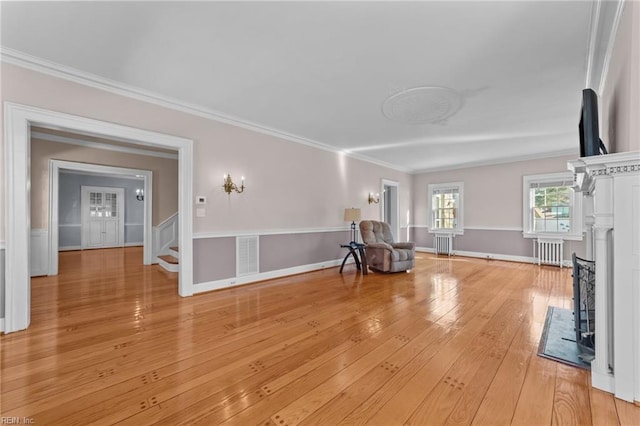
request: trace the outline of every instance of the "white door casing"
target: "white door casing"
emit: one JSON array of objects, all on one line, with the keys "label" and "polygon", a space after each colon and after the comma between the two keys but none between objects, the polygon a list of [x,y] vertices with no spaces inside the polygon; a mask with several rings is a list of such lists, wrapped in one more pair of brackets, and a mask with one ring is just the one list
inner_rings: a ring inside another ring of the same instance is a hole
[{"label": "white door casing", "polygon": [[389,224],[396,241],[400,241],[399,210],[399,182],[386,179],[382,179],[381,184],[381,193],[382,193],[380,206],[381,210],[381,219]]}]

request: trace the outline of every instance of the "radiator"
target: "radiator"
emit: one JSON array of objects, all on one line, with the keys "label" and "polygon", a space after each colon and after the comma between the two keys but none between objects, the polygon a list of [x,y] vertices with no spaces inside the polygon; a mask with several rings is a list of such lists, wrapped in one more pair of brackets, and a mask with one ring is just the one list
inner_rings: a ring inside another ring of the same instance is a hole
[{"label": "radiator", "polygon": [[564,241],[561,239],[543,239],[539,238],[534,243],[534,248],[538,263],[538,265],[545,264],[563,267],[563,245]]},{"label": "radiator", "polygon": [[434,254],[445,254],[451,256],[453,253],[453,234],[434,234]]}]

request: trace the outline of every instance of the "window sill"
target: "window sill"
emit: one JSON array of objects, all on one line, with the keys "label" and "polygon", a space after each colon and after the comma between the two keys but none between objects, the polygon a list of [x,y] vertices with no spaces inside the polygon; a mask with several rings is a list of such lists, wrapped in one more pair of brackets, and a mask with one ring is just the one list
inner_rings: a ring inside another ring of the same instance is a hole
[{"label": "window sill", "polygon": [[464,230],[458,229],[435,229],[429,228],[428,232],[434,234],[445,234],[462,235],[464,234]]},{"label": "window sill", "polygon": [[536,238],[541,238],[560,239],[568,241],[583,241],[583,234],[570,234],[548,233],[530,233],[524,232],[522,237],[531,239]]}]

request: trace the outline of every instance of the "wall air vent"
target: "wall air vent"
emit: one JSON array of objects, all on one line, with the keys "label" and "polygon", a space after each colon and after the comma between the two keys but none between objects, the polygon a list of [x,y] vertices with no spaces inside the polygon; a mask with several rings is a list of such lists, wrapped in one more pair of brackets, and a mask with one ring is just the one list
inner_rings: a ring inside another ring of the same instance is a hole
[{"label": "wall air vent", "polygon": [[245,276],[259,273],[258,248],[258,236],[238,236],[236,239],[236,277]]}]

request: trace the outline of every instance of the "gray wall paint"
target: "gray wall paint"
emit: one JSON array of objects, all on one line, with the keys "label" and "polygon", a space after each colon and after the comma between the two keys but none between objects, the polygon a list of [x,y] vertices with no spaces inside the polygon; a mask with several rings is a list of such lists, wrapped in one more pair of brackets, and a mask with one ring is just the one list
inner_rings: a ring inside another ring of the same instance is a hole
[{"label": "gray wall paint", "polygon": [[5,249],[0,248],[0,318],[4,318],[5,308],[4,302],[5,294]]},{"label": "gray wall paint", "polygon": [[[339,246],[350,241],[350,231],[337,231],[335,232],[320,232],[296,234],[263,235],[259,237],[259,269],[261,273],[341,259],[346,255],[347,251]],[[236,237],[211,238],[195,239],[193,247],[194,259],[194,281],[197,284],[236,277]]]},{"label": "gray wall paint", "polygon": [[411,241],[415,242],[416,247],[425,247],[432,248],[433,244],[432,234],[429,234],[427,228],[419,227],[421,228],[412,227],[410,233]]},{"label": "gray wall paint", "polygon": [[235,277],[236,273],[236,237],[221,237],[219,238],[206,238],[193,240],[193,268],[194,284],[202,283]]},{"label": "gray wall paint", "polygon": [[265,272],[340,259],[346,255],[347,250],[339,246],[350,242],[350,232],[344,231],[324,232],[297,234],[261,235],[259,241],[260,252],[259,256],[260,266],[260,272]]},{"label": "gray wall paint", "polygon": [[[482,253],[529,257],[533,257],[533,243],[534,239],[527,239],[522,236],[522,231],[498,230],[485,230],[465,229],[464,234],[456,236],[453,243],[454,251],[466,251]],[[429,233],[427,228],[412,228],[411,236],[415,242],[417,247],[433,248],[433,234]],[[564,259],[569,260],[573,251],[580,257],[584,257],[586,252],[586,244],[584,240],[582,241],[565,241],[564,248]]]},{"label": "gray wall paint", "polygon": [[136,189],[144,187],[143,180],[87,175],[76,173],[60,173],[59,180],[59,247],[75,247],[81,245],[81,186],[94,186],[124,188],[125,192],[125,243],[143,243],[144,203],[136,199]]}]

